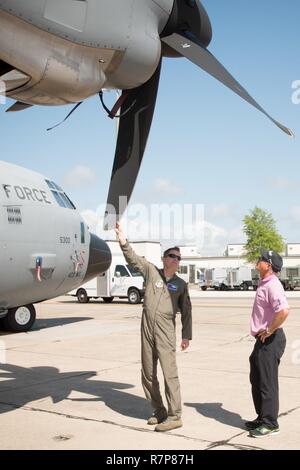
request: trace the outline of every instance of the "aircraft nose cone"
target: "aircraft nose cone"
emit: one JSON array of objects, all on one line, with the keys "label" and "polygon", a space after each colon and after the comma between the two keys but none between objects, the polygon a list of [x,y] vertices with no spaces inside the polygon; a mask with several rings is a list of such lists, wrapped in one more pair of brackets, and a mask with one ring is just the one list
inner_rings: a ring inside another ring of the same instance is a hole
[{"label": "aircraft nose cone", "polygon": [[106,242],[102,240],[94,234],[89,234],[91,235],[89,252],[89,258],[87,270],[83,282],[86,282],[101,273],[106,271],[110,266],[112,257],[110,249]]}]

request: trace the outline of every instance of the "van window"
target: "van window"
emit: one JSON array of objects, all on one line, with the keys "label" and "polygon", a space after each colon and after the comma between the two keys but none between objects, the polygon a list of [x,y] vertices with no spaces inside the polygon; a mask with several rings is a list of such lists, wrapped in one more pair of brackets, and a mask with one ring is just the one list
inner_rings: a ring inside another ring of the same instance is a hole
[{"label": "van window", "polygon": [[130,276],[127,270],[124,265],[116,265],[114,274],[116,277],[116,273],[119,272],[121,277],[130,277]]},{"label": "van window", "polygon": [[131,266],[127,264],[126,266],[130,273],[133,277],[138,277],[142,275],[140,272]]}]

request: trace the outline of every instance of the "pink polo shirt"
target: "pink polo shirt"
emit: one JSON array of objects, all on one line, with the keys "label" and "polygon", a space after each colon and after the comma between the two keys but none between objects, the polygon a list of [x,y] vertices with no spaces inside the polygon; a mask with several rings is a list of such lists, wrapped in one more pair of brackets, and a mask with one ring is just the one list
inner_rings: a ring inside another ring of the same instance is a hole
[{"label": "pink polo shirt", "polygon": [[273,274],[261,280],[257,289],[252,312],[251,321],[251,335],[256,336],[260,330],[264,330],[269,326],[273,319],[275,314],[284,309],[289,309],[289,307],[282,284],[281,283],[276,275]]}]

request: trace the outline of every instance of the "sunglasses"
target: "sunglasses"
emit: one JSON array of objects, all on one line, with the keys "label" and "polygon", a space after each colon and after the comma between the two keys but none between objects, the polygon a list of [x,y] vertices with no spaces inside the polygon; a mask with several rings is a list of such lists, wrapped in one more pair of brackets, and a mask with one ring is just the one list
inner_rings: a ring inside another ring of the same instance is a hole
[{"label": "sunglasses", "polygon": [[172,253],[168,254],[167,257],[169,257],[173,259],[178,259],[176,260],[181,261],[181,257]]}]

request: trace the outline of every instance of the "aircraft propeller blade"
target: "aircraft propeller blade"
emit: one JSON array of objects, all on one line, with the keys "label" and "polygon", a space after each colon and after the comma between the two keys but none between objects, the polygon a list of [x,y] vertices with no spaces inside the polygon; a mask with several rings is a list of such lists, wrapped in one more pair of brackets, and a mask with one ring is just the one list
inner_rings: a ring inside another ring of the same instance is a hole
[{"label": "aircraft propeller blade", "polygon": [[33,106],[32,104],[25,103],[18,101],[16,101],[13,105],[6,109],[6,112],[18,112],[26,109]]},{"label": "aircraft propeller blade", "polygon": [[104,222],[104,229],[109,230],[115,227],[115,223],[119,220],[126,208],[131,196],[140,168],[143,157],[146,144],[152,121],[156,100],[159,82],[161,66],[161,60],[153,76],[144,84],[136,88],[126,91],[127,97],[120,110],[121,119],[120,117],[117,143],[108,196]]},{"label": "aircraft propeller blade", "polygon": [[225,68],[200,42],[194,34],[188,31],[180,31],[180,33],[175,32],[168,36],[161,38],[163,42],[198,66],[206,72],[215,78],[265,115],[278,127],[284,132],[290,136],[293,136],[292,131],[271,117],[250,95],[234,78]]}]

